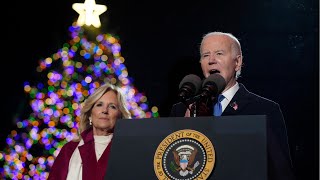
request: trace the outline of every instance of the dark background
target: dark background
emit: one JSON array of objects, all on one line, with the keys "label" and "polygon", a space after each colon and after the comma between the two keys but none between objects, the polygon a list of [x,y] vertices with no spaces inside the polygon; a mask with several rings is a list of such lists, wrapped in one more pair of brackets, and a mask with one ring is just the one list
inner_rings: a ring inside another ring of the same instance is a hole
[{"label": "dark background", "polygon": [[[144,92],[148,99],[150,107],[155,106],[159,108],[160,117],[168,116],[172,104],[176,102],[176,97],[179,83],[185,75],[193,73],[202,77],[199,61],[199,45],[202,35],[210,31],[220,31],[229,32],[238,37],[242,46],[244,58],[244,65],[239,82],[244,83],[249,90],[280,103],[287,124],[289,140],[295,171],[299,179],[318,179],[319,171],[319,44],[319,0],[250,0],[240,1],[236,0],[176,1],[171,0],[153,1],[110,0],[106,1],[96,0],[97,4],[107,5],[108,10],[99,17],[103,24],[101,32],[114,34],[120,38],[122,56],[126,59],[125,64],[139,92]],[[38,81],[36,70],[39,60],[50,56],[59,49],[70,39],[68,28],[79,16],[71,7],[74,2],[82,3],[85,1],[65,1],[61,0],[49,2],[37,1],[9,2],[3,9],[1,47],[1,95],[3,99],[3,104],[1,109],[0,144],[1,150],[5,145],[5,139],[10,131],[15,128],[15,121],[28,106],[29,100],[23,90],[23,81]]]}]

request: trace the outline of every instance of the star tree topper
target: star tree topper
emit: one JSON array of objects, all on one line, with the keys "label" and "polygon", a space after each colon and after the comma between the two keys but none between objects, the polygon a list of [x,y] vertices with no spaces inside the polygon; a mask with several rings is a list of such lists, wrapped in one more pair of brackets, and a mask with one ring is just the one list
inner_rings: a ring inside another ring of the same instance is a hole
[{"label": "star tree topper", "polygon": [[79,26],[83,26],[85,24],[88,26],[92,25],[97,28],[98,28],[101,26],[101,22],[100,21],[99,16],[107,10],[107,6],[103,5],[96,4],[95,1],[96,0],[85,0],[85,2],[83,3],[74,3],[72,6],[72,7],[79,15],[77,22],[77,23]]}]

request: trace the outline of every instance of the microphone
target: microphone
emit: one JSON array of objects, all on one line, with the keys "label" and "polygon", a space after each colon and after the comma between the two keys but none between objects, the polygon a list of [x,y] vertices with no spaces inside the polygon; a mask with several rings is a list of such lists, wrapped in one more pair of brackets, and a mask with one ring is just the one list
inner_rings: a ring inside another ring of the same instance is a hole
[{"label": "microphone", "polygon": [[196,75],[192,74],[188,74],[190,75],[185,76],[182,80],[179,85],[179,90],[178,95],[179,99],[181,102],[185,102],[187,99],[197,94],[200,88],[202,83],[201,78]]},{"label": "microphone", "polygon": [[224,78],[219,74],[211,74],[209,77],[204,80],[202,84],[202,88],[200,92],[200,94],[191,97],[187,99],[184,99],[184,104],[188,105],[193,103],[196,102],[189,110],[191,115],[192,113],[193,117],[196,117],[198,113],[206,114],[209,112],[205,105],[205,109],[199,107],[204,107],[201,102],[202,101],[206,99],[208,99],[212,97],[217,97],[224,89],[226,85],[226,82]]},{"label": "microphone", "polygon": [[207,78],[203,81],[201,94],[199,94],[203,97],[212,97],[210,96],[216,97],[225,89],[226,83],[225,79],[219,74],[215,73],[216,74],[212,74]]},{"label": "microphone", "polygon": [[219,74],[211,74],[209,77],[204,80],[202,84],[202,88],[200,92],[200,94],[196,95],[184,100],[183,102],[188,105],[200,100],[204,98],[213,97],[211,96],[215,97],[223,91],[226,85],[226,82],[224,78]]}]

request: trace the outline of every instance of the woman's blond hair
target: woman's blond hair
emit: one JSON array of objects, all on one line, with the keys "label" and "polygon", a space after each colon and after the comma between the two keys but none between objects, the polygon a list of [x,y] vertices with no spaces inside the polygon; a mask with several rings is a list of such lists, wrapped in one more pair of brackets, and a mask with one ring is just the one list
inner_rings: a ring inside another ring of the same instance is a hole
[{"label": "woman's blond hair", "polygon": [[131,118],[131,115],[127,107],[125,96],[122,94],[121,90],[117,86],[107,83],[105,83],[94,91],[85,101],[80,112],[80,116],[79,133],[80,134],[84,131],[91,127],[89,119],[90,115],[91,117],[91,112],[94,105],[103,95],[109,91],[113,91],[117,96],[117,98],[119,105],[119,109],[121,113],[121,119],[127,119]]}]

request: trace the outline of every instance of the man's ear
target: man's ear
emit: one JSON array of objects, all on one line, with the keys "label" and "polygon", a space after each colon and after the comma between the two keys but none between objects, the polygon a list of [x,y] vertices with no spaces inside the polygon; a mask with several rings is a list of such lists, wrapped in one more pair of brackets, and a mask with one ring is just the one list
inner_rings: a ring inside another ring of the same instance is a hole
[{"label": "man's ear", "polygon": [[243,62],[242,61],[242,57],[243,59],[242,55],[237,55],[236,60],[235,58],[236,64],[235,71],[239,71],[241,69]]}]

